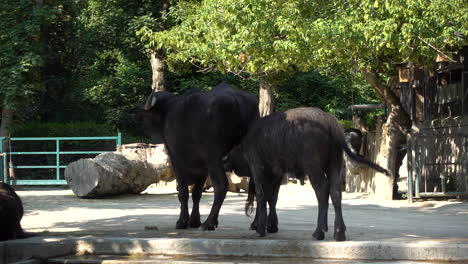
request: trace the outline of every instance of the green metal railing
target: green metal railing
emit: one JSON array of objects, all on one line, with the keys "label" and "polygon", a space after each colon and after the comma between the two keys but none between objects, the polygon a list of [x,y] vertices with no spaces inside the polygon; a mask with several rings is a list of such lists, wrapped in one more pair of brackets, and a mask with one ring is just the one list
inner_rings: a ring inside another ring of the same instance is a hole
[{"label": "green metal railing", "polygon": [[[70,154],[99,154],[105,152],[111,152],[109,151],[60,151],[60,143],[64,141],[105,140],[115,140],[116,144],[116,148],[121,146],[121,132],[117,136],[103,137],[42,137],[24,138],[14,137],[10,138],[0,137],[0,159],[2,159],[0,166],[0,179],[7,183],[15,185],[66,185],[66,180],[61,179],[61,173],[59,169],[66,168],[66,165],[60,164],[60,156]],[[5,140],[10,140],[10,142],[19,141],[55,141],[55,151],[44,151],[22,152],[6,152],[4,145]],[[18,169],[56,169],[56,175],[55,179],[49,180],[31,180],[11,179],[9,175],[9,168]],[[8,159],[12,155],[56,155],[56,161],[54,165],[29,165],[9,166]]]}]

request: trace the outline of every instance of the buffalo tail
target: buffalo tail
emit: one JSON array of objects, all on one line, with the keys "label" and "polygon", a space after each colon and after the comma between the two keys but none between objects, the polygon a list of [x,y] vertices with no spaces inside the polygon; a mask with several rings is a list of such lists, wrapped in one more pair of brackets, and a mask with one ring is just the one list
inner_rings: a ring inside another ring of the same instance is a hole
[{"label": "buffalo tail", "polygon": [[255,184],[252,176],[249,180],[248,195],[245,205],[245,212],[247,216],[250,216],[254,209],[253,206],[255,198]]},{"label": "buffalo tail", "polygon": [[348,156],[352,159],[357,162],[362,163],[367,165],[373,169],[388,176],[392,176],[391,175],[389,171],[374,163],[358,155],[357,155],[353,152],[351,150],[347,145],[345,142],[341,142],[342,147]]}]

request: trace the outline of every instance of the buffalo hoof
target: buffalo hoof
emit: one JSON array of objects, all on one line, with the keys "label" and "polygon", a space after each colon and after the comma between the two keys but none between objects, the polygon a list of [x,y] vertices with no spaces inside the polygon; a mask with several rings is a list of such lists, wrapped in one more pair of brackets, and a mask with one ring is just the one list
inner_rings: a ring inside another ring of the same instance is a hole
[{"label": "buffalo hoof", "polygon": [[256,231],[259,236],[259,237],[263,237],[266,236],[266,232],[267,230],[266,226],[258,226],[256,230]]},{"label": "buffalo hoof", "polygon": [[268,233],[277,233],[279,229],[278,229],[277,225],[270,225],[272,226],[268,226],[267,229]]},{"label": "buffalo hoof", "polygon": [[176,224],[176,229],[187,229],[188,227],[188,220],[184,219],[185,220],[178,220]]},{"label": "buffalo hoof", "polygon": [[20,239],[28,238],[37,236],[37,234],[36,233],[26,232],[21,232],[21,234],[19,234],[17,238]]},{"label": "buffalo hoof", "polygon": [[313,234],[313,237],[318,240],[324,240],[325,236],[324,232],[320,230],[316,230]]},{"label": "buffalo hoof", "polygon": [[257,231],[258,237],[265,237],[266,235],[266,234],[265,230],[261,231],[257,230],[256,233]]},{"label": "buffalo hoof", "polygon": [[335,241],[339,242],[340,241],[344,241],[346,240],[345,231],[335,231],[334,236]]},{"label": "buffalo hoof", "polygon": [[207,221],[205,222],[201,225],[202,230],[206,231],[207,230],[211,231],[215,230],[215,227],[216,229],[218,225],[216,221],[216,223],[211,223]]},{"label": "buffalo hoof", "polygon": [[250,230],[257,230],[257,225],[255,221],[253,222],[252,222],[250,226]]},{"label": "buffalo hoof", "polygon": [[191,228],[197,228],[201,226],[201,222],[199,218],[198,219],[194,218],[191,218],[189,224]]}]

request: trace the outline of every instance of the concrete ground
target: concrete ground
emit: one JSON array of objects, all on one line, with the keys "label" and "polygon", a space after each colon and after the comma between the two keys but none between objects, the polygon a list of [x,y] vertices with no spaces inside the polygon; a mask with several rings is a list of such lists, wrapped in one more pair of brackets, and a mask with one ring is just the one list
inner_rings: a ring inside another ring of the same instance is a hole
[{"label": "concrete ground", "polygon": [[[25,212],[21,225],[26,231],[38,233],[37,237],[0,243],[0,261],[10,262],[31,258],[46,258],[63,255],[78,254],[128,254],[240,256],[287,257],[303,257],[320,259],[449,260],[468,261],[468,202],[458,200],[417,202],[410,205],[406,200],[396,201],[376,201],[364,194],[343,194],[343,212],[347,229],[347,242],[333,242],[333,230],[334,212],[331,203],[329,213],[329,230],[324,241],[315,241],[312,237],[318,213],[315,195],[310,185],[289,184],[281,188],[277,209],[279,220],[279,232],[260,239],[248,228],[253,218],[246,217],[243,211],[246,194],[228,193],[219,218],[219,227],[214,231],[203,231],[196,229],[178,230],[174,228],[179,212],[179,204],[174,182],[150,188],[140,195],[127,195],[104,199],[77,199],[70,190],[31,188],[16,191],[23,201]],[[200,209],[203,222],[208,214],[213,200],[213,193],[203,193]]]}]

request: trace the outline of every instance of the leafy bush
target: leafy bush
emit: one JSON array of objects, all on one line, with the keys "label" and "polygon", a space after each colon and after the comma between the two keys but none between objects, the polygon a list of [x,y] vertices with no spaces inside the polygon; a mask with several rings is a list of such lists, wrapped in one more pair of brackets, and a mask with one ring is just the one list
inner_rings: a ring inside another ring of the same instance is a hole
[{"label": "leafy bush", "polygon": [[339,122],[343,127],[343,128],[347,129],[345,128],[352,128],[353,126],[353,121],[351,120],[339,120]]},{"label": "leafy bush", "polygon": [[58,123],[51,123],[32,122],[18,125],[13,128],[12,137],[78,137],[101,136],[107,136],[116,135],[116,131],[111,125],[105,124],[97,124],[93,122],[80,122]]}]

